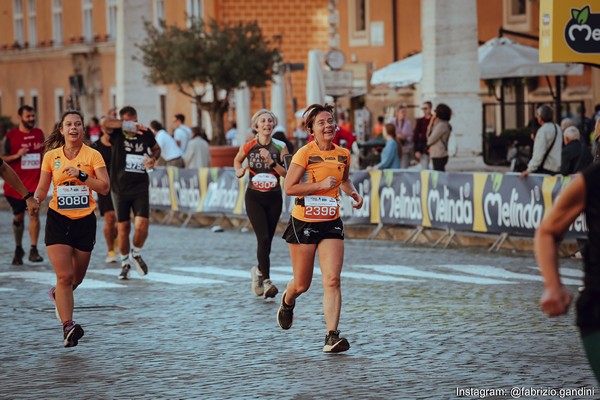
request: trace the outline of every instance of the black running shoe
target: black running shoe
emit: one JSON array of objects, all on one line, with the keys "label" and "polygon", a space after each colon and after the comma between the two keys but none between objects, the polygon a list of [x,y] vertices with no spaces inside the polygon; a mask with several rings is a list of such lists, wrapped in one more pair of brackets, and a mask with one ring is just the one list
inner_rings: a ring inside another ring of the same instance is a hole
[{"label": "black running shoe", "polygon": [[148,267],[144,260],[142,259],[141,255],[134,256],[132,251],[130,257],[133,261],[135,267],[139,275],[143,276],[147,275],[148,271]]},{"label": "black running shoe", "polygon": [[21,246],[17,246],[15,250],[14,257],[12,261],[12,265],[23,265],[23,258],[25,254],[25,253],[22,247]]},{"label": "black running shoe", "polygon": [[43,262],[44,260],[39,254],[39,253],[36,247],[31,247],[29,255],[29,261],[34,262]]},{"label": "black running shoe", "polygon": [[263,281],[264,291],[264,297],[265,299],[269,298],[273,298],[277,295],[278,291],[278,288],[272,283],[270,279],[267,279]]},{"label": "black running shoe", "polygon": [[78,324],[71,323],[64,328],[64,347],[73,347],[77,346],[79,339],[84,336],[84,331],[82,327]]},{"label": "black running shoe", "polygon": [[286,291],[284,291],[282,295],[281,302],[278,312],[277,316],[277,320],[278,324],[281,328],[285,330],[290,329],[293,323],[293,312],[295,305],[290,306],[285,303]]},{"label": "black running shoe", "polygon": [[121,280],[127,280],[128,278],[129,273],[130,269],[131,268],[129,264],[125,264],[127,265],[123,265],[120,273],[118,279]]},{"label": "black running shoe", "polygon": [[337,353],[347,351],[350,347],[349,343],[347,339],[339,336],[340,332],[338,331],[330,331],[326,336],[325,340],[325,344],[323,348],[323,352],[332,353]]}]

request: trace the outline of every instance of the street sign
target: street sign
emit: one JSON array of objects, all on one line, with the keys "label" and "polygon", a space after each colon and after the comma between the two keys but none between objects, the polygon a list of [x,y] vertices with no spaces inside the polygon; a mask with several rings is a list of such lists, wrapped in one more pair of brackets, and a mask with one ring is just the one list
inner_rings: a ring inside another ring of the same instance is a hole
[{"label": "street sign", "polygon": [[324,82],[327,95],[336,96],[342,96],[347,95],[351,93],[353,88],[353,71],[324,71]]}]

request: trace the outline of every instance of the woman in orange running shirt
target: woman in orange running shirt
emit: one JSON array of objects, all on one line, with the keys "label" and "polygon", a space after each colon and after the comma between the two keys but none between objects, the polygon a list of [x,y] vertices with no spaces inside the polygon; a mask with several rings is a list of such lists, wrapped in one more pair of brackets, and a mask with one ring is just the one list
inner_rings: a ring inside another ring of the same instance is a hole
[{"label": "woman in orange running shirt", "polygon": [[336,133],[336,124],[333,117],[333,107],[329,105],[313,104],[306,109],[304,116],[308,132],[315,139],[303,147],[294,155],[285,180],[284,187],[287,195],[296,196],[295,203],[288,226],[283,236],[289,245],[294,278],[289,282],[283,294],[277,317],[278,324],[284,329],[291,328],[293,321],[293,312],[296,298],[309,289],[312,280],[315,256],[318,249],[324,295],[324,311],[327,331],[323,351],[333,353],[347,351],[350,347],[348,340],[339,335],[338,326],[341,308],[341,297],[340,276],[343,263],[344,249],[344,240],[343,225],[339,215],[339,188],[355,200],[353,208],[360,208],[364,202],[349,177],[350,151],[332,143]]},{"label": "woman in orange running shirt", "polygon": [[65,347],[77,346],[79,340],[84,334],[83,328],[72,321],[74,305],[73,291],[83,280],[87,270],[95,240],[96,231],[95,202],[92,196],[92,190],[104,195],[109,192],[109,178],[104,161],[100,153],[83,143],[84,133],[84,119],[78,111],[67,111],[63,115],[59,125],[46,141],[46,152],[43,159],[39,184],[35,192],[35,199],[45,199],[52,181],[53,185],[53,194],[49,204],[45,232],[45,242],[50,260],[56,274],[56,287],[50,288],[49,295],[55,303],[56,313],[63,325],[63,343]]}]

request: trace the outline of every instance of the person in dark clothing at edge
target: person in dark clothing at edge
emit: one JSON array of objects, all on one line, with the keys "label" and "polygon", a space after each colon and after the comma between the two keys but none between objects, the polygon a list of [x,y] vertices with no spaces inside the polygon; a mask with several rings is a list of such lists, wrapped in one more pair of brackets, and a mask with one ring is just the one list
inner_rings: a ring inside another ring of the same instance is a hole
[{"label": "person in dark clothing at edge", "polygon": [[594,164],[582,172],[575,175],[571,183],[561,192],[552,208],[536,232],[534,243],[535,254],[544,282],[544,289],[540,302],[542,310],[551,317],[555,317],[566,314],[572,301],[572,295],[562,284],[559,272],[558,247],[563,235],[581,213],[585,212],[590,245],[586,247],[583,255],[584,277],[584,285],[576,304],[576,321],[588,360],[597,380],[600,382],[600,184],[600,164]]}]

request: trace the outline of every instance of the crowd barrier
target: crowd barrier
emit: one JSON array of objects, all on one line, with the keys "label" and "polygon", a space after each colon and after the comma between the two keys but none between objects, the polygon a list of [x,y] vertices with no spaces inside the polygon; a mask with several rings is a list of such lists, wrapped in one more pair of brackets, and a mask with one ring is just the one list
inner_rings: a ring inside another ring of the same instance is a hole
[{"label": "crowd barrier", "polygon": [[[341,197],[341,215],[345,224],[368,225],[374,227],[370,237],[374,237],[385,227],[401,225],[415,228],[409,239],[413,242],[422,234],[428,239],[427,228],[443,229],[444,233],[433,245],[438,245],[444,240],[447,247],[458,231],[497,234],[498,239],[489,250],[499,249],[511,235],[532,236],[559,193],[570,181],[572,177],[538,175],[533,174],[522,180],[518,174],[480,173],[446,173],[434,171],[386,170],[382,171],[356,171],[349,175],[364,200],[363,208],[357,210],[352,208],[352,199],[343,193]],[[150,207],[155,209],[187,213],[186,224],[195,213],[215,214],[234,217],[245,217],[244,196],[248,178],[240,179],[236,178],[233,168],[180,169],[173,167],[161,167],[154,170],[150,176]],[[566,237],[572,238],[585,237],[587,230],[583,213],[570,227]],[[281,220],[289,219],[294,199],[282,193],[284,203]]]}]

